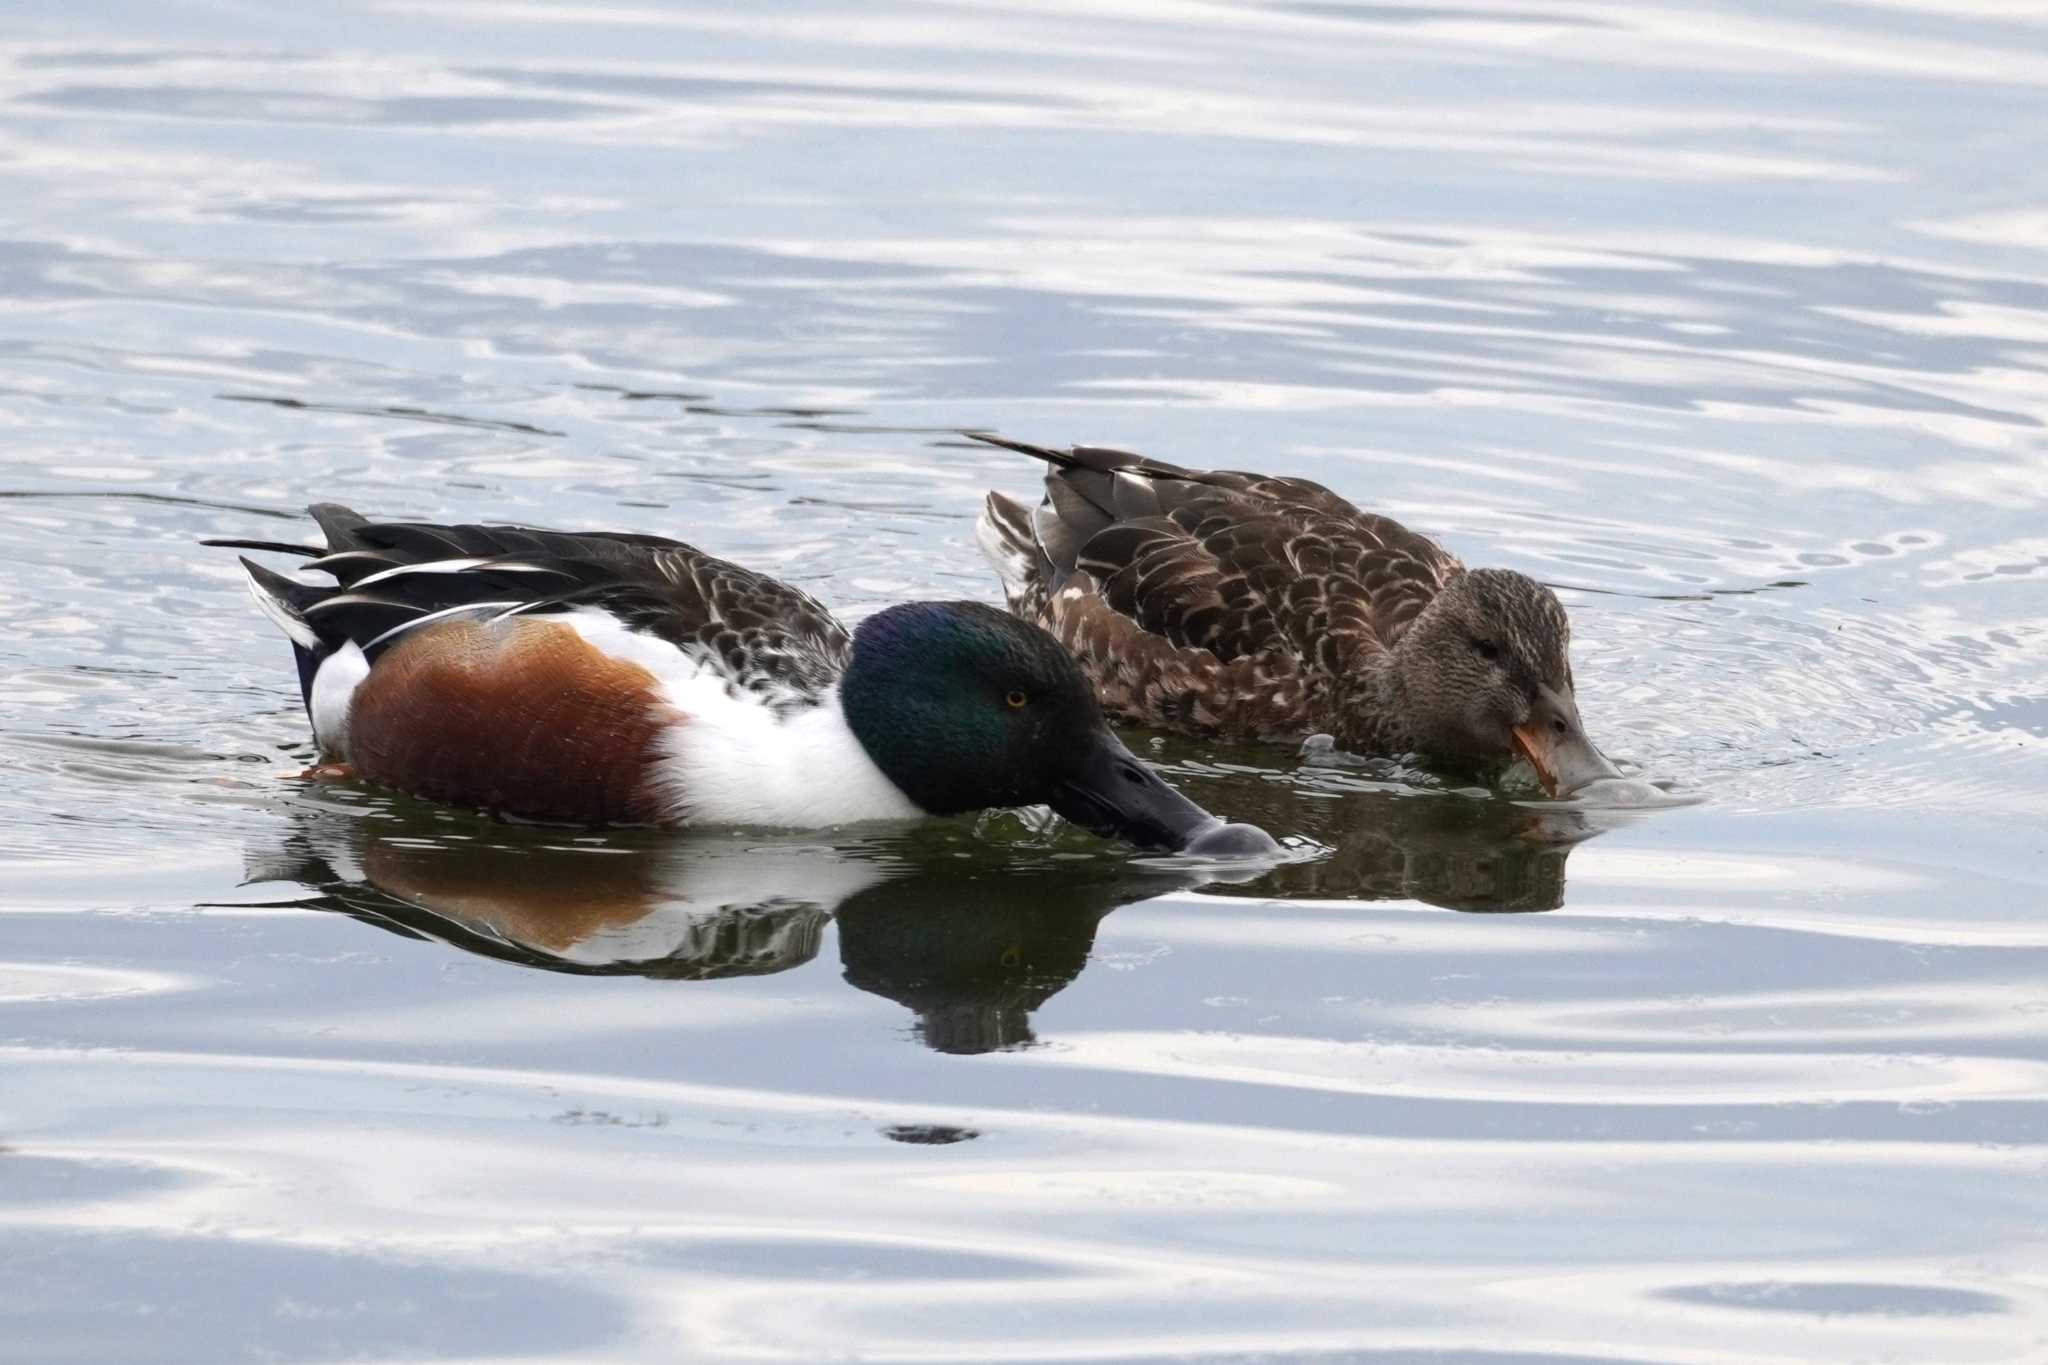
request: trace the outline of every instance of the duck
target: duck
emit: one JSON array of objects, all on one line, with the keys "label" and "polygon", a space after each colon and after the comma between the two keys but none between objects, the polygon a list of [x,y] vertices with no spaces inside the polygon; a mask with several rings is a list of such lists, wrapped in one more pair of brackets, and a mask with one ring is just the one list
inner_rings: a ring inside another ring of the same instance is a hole
[{"label": "duck", "polygon": [[1084,829],[1146,849],[1228,856],[1278,851],[1264,831],[1220,820],[1169,785],[1122,744],[1073,658],[1046,631],[994,606],[968,601],[899,602],[847,627],[802,590],[675,540],[644,534],[369,519],[335,502],[309,508],[325,546],[227,538],[207,544],[300,556],[319,583],[281,574],[241,555],[250,596],[290,642],[322,776],[349,778],[518,821],[591,826],[816,828],[1044,804]]},{"label": "duck", "polygon": [[1524,758],[1549,794],[1563,796],[1621,773],[1588,738],[1575,696],[1568,616],[1553,590],[1519,571],[1467,567],[1437,542],[1305,478],[1185,468],[1122,450],[1085,446],[1057,450],[979,431],[973,438],[1044,462],[1044,495],[1035,507],[991,490],[977,525],[978,543],[999,577],[1011,612],[1050,631],[1074,656],[1113,720],[1214,738],[1273,740],[1328,734],[1340,749],[1364,756],[1415,757],[1444,770],[1491,776]]}]

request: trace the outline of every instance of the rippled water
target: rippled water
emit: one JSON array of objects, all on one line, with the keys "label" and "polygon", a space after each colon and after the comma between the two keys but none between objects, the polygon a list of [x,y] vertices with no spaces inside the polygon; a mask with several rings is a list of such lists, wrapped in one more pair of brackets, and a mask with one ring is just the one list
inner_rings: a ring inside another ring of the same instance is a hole
[{"label": "rippled water", "polygon": [[[2025,0],[961,4],[175,3],[92,7],[17,0],[0,22],[0,981],[0,1355],[24,1359],[2038,1361],[2048,1351],[2048,182],[2048,14]],[[359,790],[290,781],[310,754],[284,648],[205,535],[303,536],[297,508],[330,497],[379,513],[663,531],[788,576],[853,615],[904,596],[996,596],[970,532],[983,490],[1029,491],[1032,467],[948,434],[964,426],[1133,447],[1188,463],[1298,472],[1567,591],[1588,722],[1613,755],[1706,798],[1675,811],[1594,812],[1266,749],[1151,741],[1174,777],[1214,807],[1331,849],[1260,878],[1216,884],[1011,815],[887,832],[680,839],[517,830]]]}]

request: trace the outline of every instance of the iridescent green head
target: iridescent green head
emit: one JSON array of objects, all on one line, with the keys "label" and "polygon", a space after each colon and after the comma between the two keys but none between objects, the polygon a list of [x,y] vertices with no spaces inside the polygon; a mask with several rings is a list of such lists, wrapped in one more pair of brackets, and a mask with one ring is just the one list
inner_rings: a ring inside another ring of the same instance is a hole
[{"label": "iridescent green head", "polygon": [[853,657],[840,686],[841,701],[849,726],[875,763],[912,801],[933,815],[1044,803],[1082,827],[1144,847],[1217,853],[1257,853],[1278,848],[1269,837],[1251,827],[1226,825],[1171,788],[1127,749],[1108,728],[1093,690],[1063,646],[1044,630],[995,608],[973,602],[919,602],[891,607],[863,621],[855,631]]}]

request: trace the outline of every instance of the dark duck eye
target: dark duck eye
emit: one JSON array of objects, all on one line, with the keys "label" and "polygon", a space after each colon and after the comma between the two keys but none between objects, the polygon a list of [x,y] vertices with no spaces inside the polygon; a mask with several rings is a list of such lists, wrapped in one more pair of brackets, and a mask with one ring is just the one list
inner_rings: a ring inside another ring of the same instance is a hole
[{"label": "dark duck eye", "polygon": [[1473,641],[1473,648],[1484,659],[1490,662],[1497,661],[1500,656],[1500,651],[1494,642],[1486,640]]},{"label": "dark duck eye", "polygon": [[1022,690],[1013,689],[1007,695],[1005,699],[1007,706],[1013,709],[1020,709],[1026,706],[1028,702],[1028,695]]}]

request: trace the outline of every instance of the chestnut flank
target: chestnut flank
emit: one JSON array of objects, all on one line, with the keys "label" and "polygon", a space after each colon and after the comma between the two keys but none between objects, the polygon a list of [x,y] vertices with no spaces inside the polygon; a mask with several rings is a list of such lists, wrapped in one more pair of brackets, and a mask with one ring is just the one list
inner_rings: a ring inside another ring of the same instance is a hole
[{"label": "chestnut flank", "polygon": [[351,699],[348,756],[358,776],[417,796],[530,820],[596,825],[658,823],[664,812],[649,780],[656,738],[684,717],[662,699],[659,682],[646,668],[602,654],[567,624],[516,618],[491,624],[457,619],[422,627],[384,653]]}]

